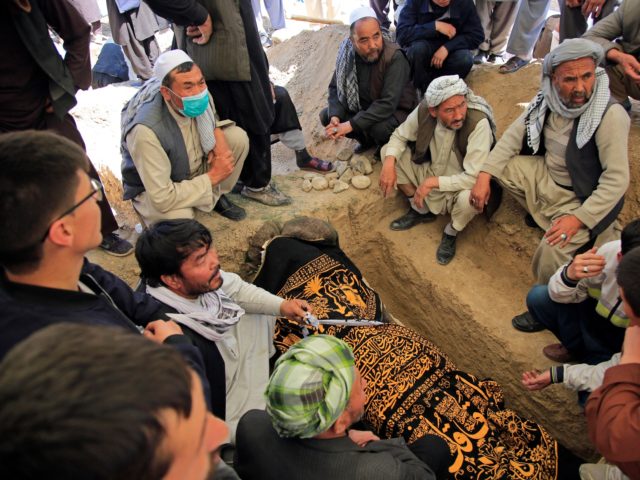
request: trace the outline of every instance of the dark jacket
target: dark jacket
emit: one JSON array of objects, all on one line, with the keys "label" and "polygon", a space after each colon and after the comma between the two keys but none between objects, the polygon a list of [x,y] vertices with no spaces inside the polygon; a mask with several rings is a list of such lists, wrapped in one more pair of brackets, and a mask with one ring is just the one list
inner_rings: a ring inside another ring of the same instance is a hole
[{"label": "dark jacket", "polygon": [[[413,43],[420,40],[425,40],[445,46],[449,52],[462,49],[471,50],[477,48],[484,39],[484,32],[473,0],[452,0],[447,8],[436,7],[430,0],[408,0],[403,8],[399,17],[397,29],[397,41],[403,47],[408,47]],[[456,29],[456,35],[451,39],[436,31],[435,22],[441,18],[444,13],[445,17],[442,21],[452,24]]]},{"label": "dark jacket", "polygon": [[356,53],[356,64],[361,112],[349,112],[346,105],[341,104],[338,98],[335,71],[329,86],[328,117],[337,116],[342,122],[353,115],[350,120],[352,127],[357,131],[366,132],[374,125],[387,119],[393,115],[401,124],[417,104],[415,90],[410,80],[410,66],[403,52],[393,43],[385,41],[384,48],[380,59],[374,64],[369,64],[360,60]]},{"label": "dark jacket", "polygon": [[364,447],[359,447],[347,437],[320,440],[312,439],[281,438],[274,429],[269,416],[265,411],[251,410],[244,415],[239,422],[236,434],[236,455],[234,467],[243,480],[388,480],[435,480],[435,475],[429,466],[418,459],[407,447],[403,439],[394,439],[371,442]]},{"label": "dark jacket", "polygon": [[[167,318],[165,307],[149,295],[135,292],[118,277],[96,265],[85,260],[79,280],[96,294],[11,283],[2,272],[0,281],[0,361],[12,347],[35,332],[50,325],[62,322],[83,323],[124,328],[135,334],[141,334],[140,328],[152,321]],[[173,345],[179,350],[189,364],[201,378],[207,403],[210,406],[210,397],[209,384],[205,375],[201,354],[185,335],[173,335],[164,342]]]}]

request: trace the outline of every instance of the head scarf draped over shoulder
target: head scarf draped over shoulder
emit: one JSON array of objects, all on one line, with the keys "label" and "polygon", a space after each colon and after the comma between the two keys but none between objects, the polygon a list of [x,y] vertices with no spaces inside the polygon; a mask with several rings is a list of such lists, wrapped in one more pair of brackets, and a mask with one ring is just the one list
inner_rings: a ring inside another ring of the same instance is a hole
[{"label": "head scarf draped over shoulder", "polygon": [[[529,106],[525,116],[528,144],[535,154],[539,149],[541,137],[548,109],[557,114],[570,119],[579,119],[576,137],[577,146],[581,148],[589,141],[597,129],[610,99],[609,80],[603,68],[597,66],[604,59],[604,53],[601,46],[587,39],[575,38],[564,41],[548,54],[543,61],[543,70],[540,90]],[[592,58],[596,64],[596,79],[593,91],[589,101],[576,108],[570,108],[563,103],[552,83],[552,77],[556,67],[563,63],[583,58]]]},{"label": "head scarf draped over shoulder", "polygon": [[329,429],[343,412],[348,404],[355,376],[355,367],[353,354],[349,346],[343,341],[328,335],[315,335],[306,338],[291,347],[277,362],[265,393],[267,409],[275,429],[281,437],[311,438]]}]

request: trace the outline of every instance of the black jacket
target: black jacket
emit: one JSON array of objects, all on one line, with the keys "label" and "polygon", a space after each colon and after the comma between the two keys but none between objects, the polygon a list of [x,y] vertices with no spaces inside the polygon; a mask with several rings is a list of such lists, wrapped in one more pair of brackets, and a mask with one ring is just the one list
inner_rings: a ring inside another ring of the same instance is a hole
[{"label": "black jacket", "polygon": [[[96,294],[19,284],[8,281],[3,272],[0,276],[0,346],[0,361],[11,348],[35,332],[50,325],[62,322],[83,323],[124,328],[135,334],[140,334],[143,327],[151,321],[168,318],[164,306],[149,295],[135,292],[124,282],[116,276],[100,267],[85,260],[79,280]],[[204,373],[203,361],[200,352],[186,335],[173,335],[165,341],[179,350],[189,364],[201,378],[207,403],[211,405],[209,383]]]}]

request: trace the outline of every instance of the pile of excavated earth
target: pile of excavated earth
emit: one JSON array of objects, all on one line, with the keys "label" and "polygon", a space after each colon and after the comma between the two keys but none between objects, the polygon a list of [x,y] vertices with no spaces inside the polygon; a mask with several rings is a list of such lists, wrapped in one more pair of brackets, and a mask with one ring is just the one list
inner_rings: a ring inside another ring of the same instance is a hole
[{"label": "pile of excavated earth", "polygon": [[[524,298],[533,281],[529,262],[543,232],[525,226],[523,210],[505,193],[502,204],[490,221],[479,215],[460,236],[456,258],[447,266],[438,265],[434,256],[447,218],[402,232],[390,231],[388,224],[407,210],[406,202],[399,195],[385,201],[377,189],[380,163],[373,163],[373,151],[368,152],[366,163],[358,155],[340,164],[337,173],[322,177],[297,170],[293,152],[278,144],[273,147],[275,181],[278,187],[293,198],[292,206],[269,208],[232,194],[231,199],[247,210],[247,219],[236,224],[215,214],[197,216],[212,232],[225,270],[240,271],[249,245],[249,238],[267,221],[283,222],[297,216],[313,216],[329,221],[340,234],[340,245],[362,271],[397,321],[418,330],[448,353],[458,366],[482,378],[490,377],[503,384],[507,405],[544,425],[560,441],[581,456],[594,457],[587,438],[585,422],[574,393],[557,386],[535,393],[525,392],[520,385],[521,372],[530,368],[547,368],[551,364],[540,351],[555,338],[548,332],[525,334],[512,329],[510,319],[525,310]],[[338,44],[349,31],[345,26],[330,26],[315,32],[306,31],[268,50],[274,81],[287,87],[298,110],[311,154],[335,162],[341,150],[354,147],[352,140],[325,140],[317,115],[327,102],[327,87],[333,71]],[[80,95],[80,104],[74,111],[93,160],[101,163],[109,198],[134,239],[137,220],[129,205],[122,201],[119,180],[119,112],[124,102],[134,93],[132,87],[110,87]],[[468,78],[471,88],[493,106],[499,136],[520,113],[537,91],[541,65],[533,64],[511,75],[500,75],[495,66],[476,67]],[[632,178],[620,224],[640,216],[640,127],[638,123],[639,104],[634,103],[633,122],[629,140],[629,156]],[[94,251],[91,258],[134,284],[139,273],[133,255],[120,260]]]}]

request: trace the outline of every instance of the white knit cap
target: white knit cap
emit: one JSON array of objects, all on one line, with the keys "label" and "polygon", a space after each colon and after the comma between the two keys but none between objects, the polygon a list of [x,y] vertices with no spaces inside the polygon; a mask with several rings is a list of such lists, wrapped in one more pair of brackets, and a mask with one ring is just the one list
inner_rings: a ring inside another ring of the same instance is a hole
[{"label": "white knit cap", "polygon": [[180,65],[186,62],[194,62],[183,50],[175,49],[177,50],[170,50],[161,54],[157,59],[154,66],[154,76],[161,81],[165,78],[167,74]]},{"label": "white knit cap", "polygon": [[360,6],[355,9],[350,13],[349,20],[349,24],[352,25],[359,20],[370,17],[377,18],[375,11],[369,6]]}]

